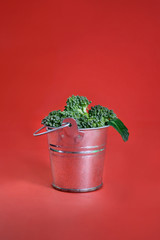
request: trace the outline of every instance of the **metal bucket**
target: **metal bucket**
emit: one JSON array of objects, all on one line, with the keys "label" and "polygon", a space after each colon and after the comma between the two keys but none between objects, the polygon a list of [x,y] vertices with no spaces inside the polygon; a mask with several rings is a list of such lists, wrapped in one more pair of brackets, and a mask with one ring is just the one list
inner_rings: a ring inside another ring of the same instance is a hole
[{"label": "metal bucket", "polygon": [[56,128],[46,127],[46,132],[41,133],[37,134],[38,130],[34,133],[34,136],[40,135],[48,133],[48,141],[50,156],[51,165],[53,180],[52,186],[57,189],[62,191],[75,192],[87,192],[96,190],[102,187],[102,182],[103,170],[106,148],[107,130],[107,126],[98,128],[94,128],[78,129],[76,121],[72,118],[66,118],[63,122],[62,127]]}]

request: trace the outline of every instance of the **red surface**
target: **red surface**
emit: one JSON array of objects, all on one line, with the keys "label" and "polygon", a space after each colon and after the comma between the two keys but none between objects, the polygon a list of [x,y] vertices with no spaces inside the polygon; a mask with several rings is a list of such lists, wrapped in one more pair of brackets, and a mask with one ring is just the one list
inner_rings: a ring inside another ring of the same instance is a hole
[{"label": "red surface", "polygon": [[[94,240],[98,239],[117,240],[156,240],[160,239],[159,223],[160,219],[160,187],[159,160],[160,156],[159,141],[160,120],[159,107],[159,54],[160,1],[77,1],[5,1],[1,2],[0,24],[1,74],[1,130],[0,142],[1,150],[0,177],[1,182],[0,195],[0,240],[21,240],[36,239],[40,240],[83,239]],[[66,98],[73,94],[84,95],[93,100],[93,104],[100,104],[112,108],[128,127],[130,132],[130,140],[125,144],[116,132],[110,128],[109,132],[108,147],[104,175],[104,187],[97,192],[81,194],[62,193],[51,188],[52,179],[46,137],[33,137],[32,133],[39,128],[41,119],[50,111],[64,107]]]}]

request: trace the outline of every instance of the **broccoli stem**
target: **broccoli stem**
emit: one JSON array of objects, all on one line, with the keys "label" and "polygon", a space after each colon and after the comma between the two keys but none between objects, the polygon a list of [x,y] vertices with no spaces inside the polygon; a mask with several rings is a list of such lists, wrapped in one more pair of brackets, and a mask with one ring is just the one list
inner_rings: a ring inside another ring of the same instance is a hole
[{"label": "broccoli stem", "polygon": [[114,128],[119,132],[122,137],[122,139],[126,142],[128,140],[129,134],[128,130],[121,120],[117,118],[113,119],[108,122],[108,125],[113,127]]}]

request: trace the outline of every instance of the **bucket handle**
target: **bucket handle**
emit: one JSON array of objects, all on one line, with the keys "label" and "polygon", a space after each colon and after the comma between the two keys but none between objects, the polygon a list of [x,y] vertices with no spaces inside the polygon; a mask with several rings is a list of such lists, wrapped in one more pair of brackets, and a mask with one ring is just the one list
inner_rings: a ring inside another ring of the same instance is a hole
[{"label": "bucket handle", "polygon": [[47,126],[44,126],[37,130],[33,133],[34,136],[38,136],[46,134],[51,132],[56,131],[60,129],[64,128],[71,125],[69,124],[71,123],[62,123],[63,125],[59,127],[55,128],[54,129],[39,133],[38,132],[42,130],[42,129],[46,127]]}]

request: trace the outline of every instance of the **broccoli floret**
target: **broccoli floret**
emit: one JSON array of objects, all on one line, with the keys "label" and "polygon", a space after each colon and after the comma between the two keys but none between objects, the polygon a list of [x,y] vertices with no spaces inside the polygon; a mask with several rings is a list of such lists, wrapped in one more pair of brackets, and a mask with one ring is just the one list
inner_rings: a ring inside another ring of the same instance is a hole
[{"label": "broccoli floret", "polygon": [[81,96],[77,96],[71,95],[73,96],[68,98],[66,103],[67,105],[65,106],[64,111],[59,110],[50,112],[49,115],[42,120],[42,124],[43,124],[50,127],[57,127],[61,126],[64,119],[66,118],[70,118],[70,117],[75,119],[79,128],[95,128],[107,126],[113,126],[121,135],[124,141],[127,141],[129,135],[128,130],[121,120],[117,118],[116,114],[111,110],[107,108],[100,105],[93,106],[88,112],[88,106],[91,102],[85,97]]},{"label": "broccoli floret", "polygon": [[53,127],[57,127],[61,126],[62,122],[65,117],[60,110],[56,110],[58,111],[53,111],[49,113],[49,115],[44,118],[41,123],[47,126]]},{"label": "broccoli floret", "polygon": [[104,125],[104,123],[100,120],[98,118],[90,117],[85,117],[87,116],[83,117],[81,121],[80,120],[81,124],[82,127],[80,128],[92,128],[103,127]]},{"label": "broccoli floret", "polygon": [[103,126],[107,125],[107,121],[108,122],[112,119],[116,118],[116,114],[112,111],[114,110],[109,110],[109,109],[100,105],[94,105],[96,106],[92,107],[91,108],[89,111],[89,118],[96,119],[97,119],[97,125]]},{"label": "broccoli floret", "polygon": [[[75,114],[79,116],[82,115],[88,115],[87,109],[88,111],[88,105],[92,102],[90,101],[85,97],[81,96],[76,95],[78,96],[71,95],[73,96],[68,98],[66,103],[67,105],[65,106],[65,110],[63,110],[69,112],[67,111],[74,113],[75,111]],[[78,115],[79,114],[81,115]]]},{"label": "broccoli floret", "polygon": [[90,108],[92,109],[89,110],[89,119],[96,119],[96,127],[100,127],[109,125],[110,126],[114,127],[121,135],[124,141],[127,141],[129,136],[128,130],[125,125],[124,125],[120,119],[118,119],[116,115],[113,111],[114,110],[109,110],[108,108],[98,105],[95,106]]}]

